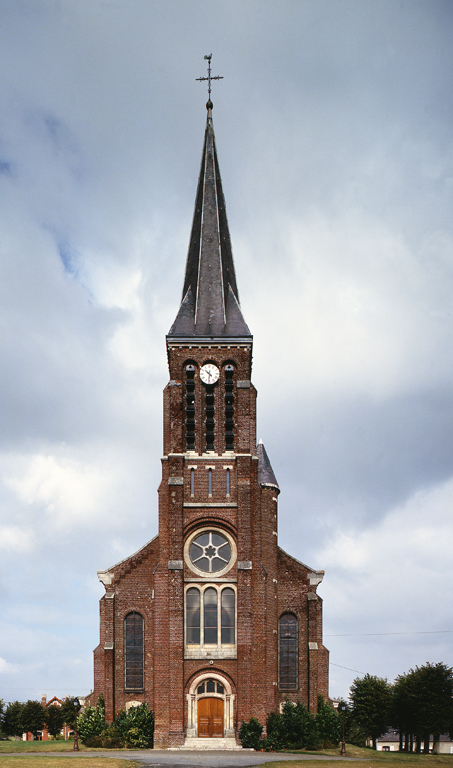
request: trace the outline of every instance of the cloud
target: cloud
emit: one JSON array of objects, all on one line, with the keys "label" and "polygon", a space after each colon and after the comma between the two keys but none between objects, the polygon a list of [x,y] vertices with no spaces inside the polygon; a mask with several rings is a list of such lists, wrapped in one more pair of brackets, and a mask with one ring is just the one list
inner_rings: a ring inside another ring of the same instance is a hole
[{"label": "cloud", "polygon": [[10,552],[23,553],[30,552],[33,547],[31,532],[15,526],[0,526],[0,548],[1,548]]},{"label": "cloud", "polygon": [[103,508],[102,502],[106,487],[112,484],[113,479],[105,470],[91,464],[87,466],[70,459],[58,459],[54,456],[37,455],[32,457],[24,476],[4,478],[6,486],[15,492],[20,500],[26,504],[43,507],[52,524],[68,527],[79,524],[82,520],[86,525],[102,516]]},{"label": "cloud", "polygon": [[[92,679],[92,649],[98,642],[98,597],[103,593],[95,573],[132,553],[157,533],[157,496],[162,446],[162,390],[167,380],[164,336],[179,308],[205,121],[204,53],[214,51],[213,71],[224,76],[213,92],[216,138],[244,316],[254,334],[253,380],[258,389],[258,425],[281,486],[279,542],[299,559],[327,571],[322,587],[327,630],[336,634],[357,633],[356,620],[374,633],[387,624],[412,632],[448,615],[451,590],[447,552],[452,540],[447,515],[453,451],[452,313],[453,265],[452,196],[452,17],[448,4],[410,5],[285,1],[266,4],[197,0],[189,4],[134,1],[134,10],[114,2],[76,4],[63,1],[57,4],[1,4],[0,194],[2,198],[0,257],[0,490],[1,610],[9,618],[0,631],[0,654],[17,667],[8,696],[19,698],[59,692],[86,693]],[[414,663],[451,657],[450,636],[409,636],[401,640],[328,638],[332,663],[390,676]],[[345,695],[355,673],[332,666],[332,691]]]},{"label": "cloud", "polygon": [[[394,568],[396,563],[402,578],[399,590],[413,587],[404,579],[404,573],[408,571],[420,578],[428,574],[431,582],[447,571],[453,540],[453,522],[451,518],[453,499],[453,478],[435,487],[418,491],[402,505],[390,511],[378,525],[372,525],[366,530],[336,532],[335,539],[328,542],[321,555],[336,568],[342,568],[349,577],[360,580],[366,572],[367,579],[381,583],[381,595],[387,595],[390,584],[394,582]],[[369,589],[360,583],[353,590]],[[340,592],[345,585],[340,585]]]},{"label": "cloud", "polygon": [[17,673],[18,669],[19,669],[17,665],[12,664],[8,662],[4,659],[0,657],[0,674],[12,674]]},{"label": "cloud", "polygon": [[360,672],[370,672],[391,679],[420,663],[442,661],[451,643],[450,615],[452,608],[453,575],[450,567],[453,542],[453,523],[451,517],[453,498],[453,478],[433,487],[418,491],[404,503],[389,511],[384,519],[364,530],[338,526],[318,552],[316,557],[328,569],[321,590],[325,608],[325,644],[332,650],[333,674],[337,690],[352,679],[350,672],[341,670],[340,666],[347,666]]}]

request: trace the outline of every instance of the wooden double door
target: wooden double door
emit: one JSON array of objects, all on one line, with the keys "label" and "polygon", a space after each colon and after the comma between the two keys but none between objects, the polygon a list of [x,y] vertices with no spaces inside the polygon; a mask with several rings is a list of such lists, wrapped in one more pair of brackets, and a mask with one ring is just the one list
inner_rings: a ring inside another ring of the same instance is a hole
[{"label": "wooden double door", "polygon": [[224,733],[224,701],[219,698],[202,698],[198,700],[198,737],[223,737]]}]

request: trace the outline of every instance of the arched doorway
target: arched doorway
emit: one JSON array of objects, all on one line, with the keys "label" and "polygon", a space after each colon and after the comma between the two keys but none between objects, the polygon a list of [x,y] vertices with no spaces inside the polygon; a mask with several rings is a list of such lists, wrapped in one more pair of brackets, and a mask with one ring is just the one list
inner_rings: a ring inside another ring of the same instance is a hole
[{"label": "arched doorway", "polygon": [[234,737],[233,712],[234,695],[232,693],[231,686],[227,679],[217,673],[207,671],[193,679],[188,696],[188,714],[187,737],[212,738]]},{"label": "arched doorway", "polygon": [[198,700],[198,737],[213,737],[222,738],[224,735],[224,703],[223,699],[211,697],[207,697]]}]

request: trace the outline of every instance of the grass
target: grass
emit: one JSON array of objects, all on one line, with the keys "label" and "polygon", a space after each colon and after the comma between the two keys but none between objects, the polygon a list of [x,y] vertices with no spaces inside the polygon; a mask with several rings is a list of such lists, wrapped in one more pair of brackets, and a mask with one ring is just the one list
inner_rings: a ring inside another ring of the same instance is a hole
[{"label": "grass", "polygon": [[[141,764],[130,760],[124,760],[94,755],[99,750],[90,750],[79,743],[80,752],[74,752],[72,740],[44,741],[30,741],[28,742],[7,740],[9,741],[0,741],[0,768],[76,768],[125,768],[132,768],[136,764]],[[46,752],[56,754],[52,755],[41,754]],[[7,755],[4,753],[16,753]]]},{"label": "grass", "polygon": [[20,756],[1,756],[1,768],[74,768],[74,761],[75,759],[77,768],[131,768],[135,762],[128,760],[121,760],[105,757],[84,757],[83,755],[75,757],[57,757],[42,755],[28,755],[24,754]]},{"label": "grass", "polygon": [[[73,740],[39,741],[6,740],[4,741],[0,741],[0,755],[5,752],[12,753],[43,752],[74,752],[73,748],[74,744]],[[86,749],[79,742],[80,751]],[[3,768],[3,759],[2,761],[2,768]]]},{"label": "grass", "polygon": [[[73,753],[73,741],[50,741],[46,742],[0,741],[0,768],[75,768],[74,761],[76,759],[76,768],[131,768],[136,761],[108,758],[95,755],[97,750],[89,750],[80,744],[80,753]],[[422,755],[393,752],[379,752],[346,744],[346,758],[354,758],[353,768],[453,768],[453,755]],[[266,762],[266,753],[262,753],[263,765],[273,768],[335,768],[339,763],[321,759],[325,757],[339,757],[340,748],[309,752],[301,751],[300,754],[304,756],[303,760],[286,760],[281,752],[282,760]],[[54,752],[56,756],[41,754],[45,752]],[[13,755],[5,755],[6,751],[18,753]],[[57,753],[69,753],[68,755],[60,754],[56,760]],[[291,751],[292,756],[300,753]],[[310,756],[317,757],[311,760]],[[139,759],[136,764],[141,764]]]},{"label": "grass", "polygon": [[[388,768],[453,768],[453,755],[439,755],[409,754],[402,752],[387,752],[375,751],[369,748],[362,748],[346,744],[346,758],[354,758],[354,768],[385,768],[386,763]],[[338,757],[340,748],[322,750],[315,752],[309,752],[301,751],[300,754],[306,756],[300,762],[293,759],[264,763],[269,768],[334,768],[337,764],[330,761],[323,761],[322,757],[334,756]],[[316,760],[309,760],[310,755],[317,756]],[[290,754],[297,754],[295,751]]]},{"label": "grass", "polygon": [[[332,768],[338,764],[331,761],[323,761],[322,759],[312,760],[307,758],[302,760],[290,760],[274,761],[261,764],[270,768]],[[366,760],[356,760],[351,764],[356,768],[375,768],[378,764],[382,765],[381,761],[372,759]],[[438,767],[451,757],[448,755],[443,756],[431,756],[430,765],[436,764]],[[416,758],[407,762],[407,768],[421,768],[420,763]],[[395,765],[399,762],[395,760]]]},{"label": "grass", "polygon": [[[312,760],[309,757],[302,760],[290,760],[274,761],[261,764],[270,768],[332,768],[338,764],[334,762],[320,759]],[[422,768],[420,761],[424,759],[429,761],[429,766],[436,766],[440,768],[448,762],[451,767],[452,763],[450,755],[431,756],[417,756],[409,757],[405,764],[406,768]],[[352,764],[354,768],[382,768],[382,761],[378,758],[372,757],[366,760],[356,758]],[[389,762],[399,766],[402,762],[396,759]],[[353,757],[348,752],[346,757]]]}]

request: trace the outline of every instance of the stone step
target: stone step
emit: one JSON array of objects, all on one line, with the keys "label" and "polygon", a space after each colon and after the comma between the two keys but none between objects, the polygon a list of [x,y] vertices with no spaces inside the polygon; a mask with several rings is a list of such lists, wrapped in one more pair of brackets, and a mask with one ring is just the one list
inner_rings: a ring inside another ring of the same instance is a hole
[{"label": "stone step", "polygon": [[242,750],[241,746],[237,744],[234,737],[218,738],[211,738],[207,737],[203,738],[195,737],[187,737],[183,746],[175,748],[177,749],[186,750]]}]

